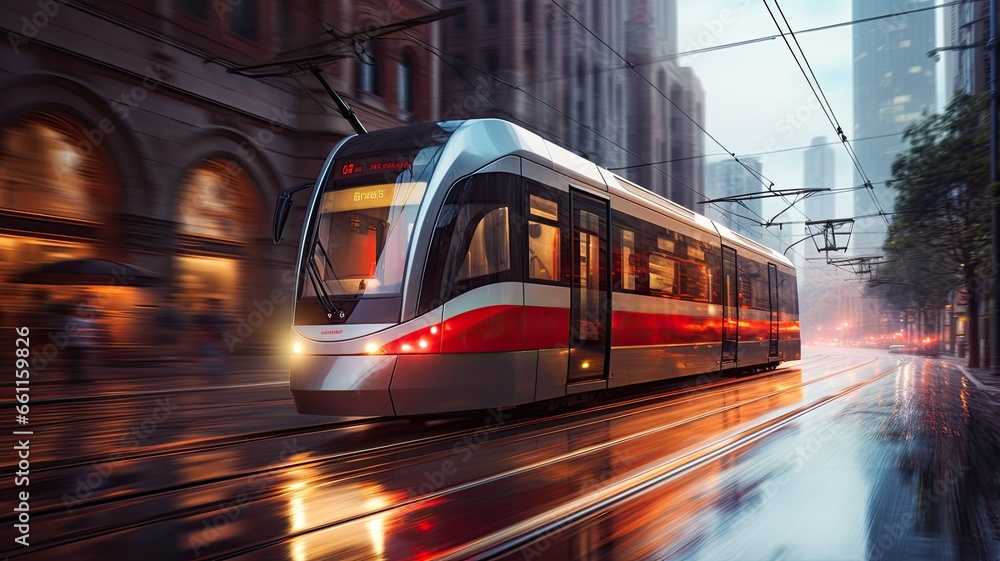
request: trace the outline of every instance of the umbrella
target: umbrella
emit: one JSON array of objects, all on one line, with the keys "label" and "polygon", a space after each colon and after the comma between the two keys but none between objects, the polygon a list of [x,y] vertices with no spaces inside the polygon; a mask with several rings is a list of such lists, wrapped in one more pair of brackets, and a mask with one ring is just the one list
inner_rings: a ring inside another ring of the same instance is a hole
[{"label": "umbrella", "polygon": [[69,285],[94,285],[147,287],[157,285],[162,279],[158,274],[137,266],[111,260],[92,258],[59,261],[49,263],[21,273],[15,278],[15,282],[30,284]]}]

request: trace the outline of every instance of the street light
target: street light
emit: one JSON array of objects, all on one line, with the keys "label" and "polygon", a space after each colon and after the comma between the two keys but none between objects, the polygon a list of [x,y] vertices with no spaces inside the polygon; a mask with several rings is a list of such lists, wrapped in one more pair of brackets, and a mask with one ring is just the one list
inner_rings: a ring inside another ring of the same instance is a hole
[{"label": "street light", "polygon": [[927,56],[936,62],[940,62],[940,52],[944,51],[959,50],[964,50],[986,46],[989,43],[980,41],[978,42],[966,45],[956,45],[940,47],[937,47],[927,52]]}]

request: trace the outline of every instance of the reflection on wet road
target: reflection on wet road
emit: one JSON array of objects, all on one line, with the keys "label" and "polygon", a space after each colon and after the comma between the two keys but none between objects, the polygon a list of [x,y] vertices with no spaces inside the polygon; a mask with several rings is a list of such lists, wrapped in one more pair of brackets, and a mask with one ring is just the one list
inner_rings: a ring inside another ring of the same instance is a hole
[{"label": "reflection on wet road", "polygon": [[[204,396],[175,396],[176,410],[161,423],[149,448],[140,442],[126,455],[113,437],[142,416],[127,407],[69,404],[51,413],[51,428],[60,432],[60,446],[51,446],[34,481],[31,550],[4,548],[3,555],[44,558],[437,559],[997,559],[998,481],[993,468],[999,458],[997,407],[990,394],[976,390],[953,364],[940,360],[894,357],[880,351],[846,351],[836,355],[815,355],[778,372],[741,378],[723,378],[693,389],[682,381],[651,394],[621,397],[581,410],[540,417],[509,411],[490,411],[423,421],[347,420],[294,416],[288,402],[265,387],[246,392],[242,398],[214,398],[220,409],[213,414]],[[72,416],[112,425],[97,433],[66,427]],[[217,420],[209,430],[192,422],[198,415]],[[85,445],[71,446],[75,429]],[[269,430],[256,418],[273,421]]]},{"label": "reflection on wet road", "polygon": [[932,360],[907,359],[896,373],[841,399],[801,416],[767,437],[719,458],[572,527],[559,528],[508,558],[571,559],[842,559],[897,560],[997,559],[998,483],[995,466],[1000,456],[996,402],[985,392],[974,392],[956,367]]}]

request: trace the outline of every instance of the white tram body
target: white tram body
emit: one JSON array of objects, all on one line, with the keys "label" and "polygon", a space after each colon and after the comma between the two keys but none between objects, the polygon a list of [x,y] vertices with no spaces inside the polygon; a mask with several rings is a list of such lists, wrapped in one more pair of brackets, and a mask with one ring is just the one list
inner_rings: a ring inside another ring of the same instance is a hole
[{"label": "white tram body", "polygon": [[508,122],[486,119],[412,125],[347,137],[332,150],[313,189],[299,250],[289,385],[299,412],[340,416],[398,416],[515,406],[602,389],[732,369],[765,369],[801,357],[795,269],[785,257]]}]

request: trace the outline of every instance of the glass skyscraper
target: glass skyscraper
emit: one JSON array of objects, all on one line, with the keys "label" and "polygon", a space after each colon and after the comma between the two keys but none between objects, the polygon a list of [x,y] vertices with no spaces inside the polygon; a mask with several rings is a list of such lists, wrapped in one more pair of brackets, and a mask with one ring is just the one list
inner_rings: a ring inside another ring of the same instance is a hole
[{"label": "glass skyscraper", "polygon": [[[862,217],[855,223],[851,253],[855,255],[880,254],[886,231],[886,220],[878,216],[879,206],[888,214],[893,210],[894,192],[884,185],[891,177],[891,167],[895,156],[906,148],[901,135],[908,126],[937,110],[935,61],[927,55],[935,46],[936,23],[934,10],[903,14],[898,13],[933,6],[932,0],[915,0],[906,3],[904,11],[898,2],[887,0],[853,0],[853,19],[878,18],[853,25],[854,131],[848,134],[863,170],[874,189],[859,189],[854,195],[854,216]],[[861,185],[866,181],[856,170],[856,184]]]}]

